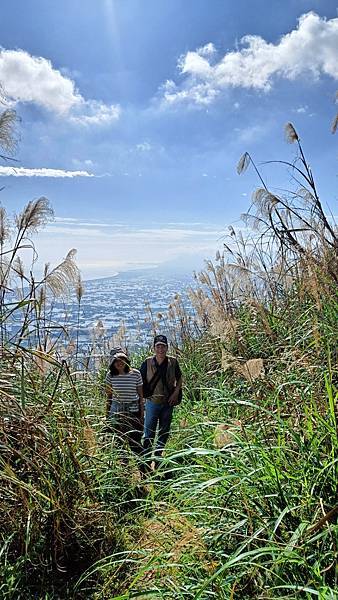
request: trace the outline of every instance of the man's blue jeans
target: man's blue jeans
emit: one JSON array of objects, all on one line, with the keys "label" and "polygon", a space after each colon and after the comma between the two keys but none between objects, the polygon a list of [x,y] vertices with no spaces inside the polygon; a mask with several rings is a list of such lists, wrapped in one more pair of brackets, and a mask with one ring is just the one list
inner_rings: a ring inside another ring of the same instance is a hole
[{"label": "man's blue jeans", "polygon": [[155,458],[161,456],[169,435],[173,412],[173,407],[166,403],[160,404],[152,402],[152,400],[146,399],[144,430],[144,453],[147,458],[150,459],[151,453],[153,448],[157,425],[158,425],[158,437],[156,447],[154,452]]}]

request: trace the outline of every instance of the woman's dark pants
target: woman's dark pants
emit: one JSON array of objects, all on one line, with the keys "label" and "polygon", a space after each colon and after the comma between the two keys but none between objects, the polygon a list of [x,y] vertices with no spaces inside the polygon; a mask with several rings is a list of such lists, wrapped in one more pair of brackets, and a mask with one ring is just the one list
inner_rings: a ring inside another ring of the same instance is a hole
[{"label": "woman's dark pants", "polygon": [[113,425],[114,430],[120,437],[122,441],[126,441],[131,449],[135,454],[140,455],[143,451],[141,440],[143,433],[143,424],[142,424],[138,413],[134,414],[124,415],[123,418],[116,419]]}]

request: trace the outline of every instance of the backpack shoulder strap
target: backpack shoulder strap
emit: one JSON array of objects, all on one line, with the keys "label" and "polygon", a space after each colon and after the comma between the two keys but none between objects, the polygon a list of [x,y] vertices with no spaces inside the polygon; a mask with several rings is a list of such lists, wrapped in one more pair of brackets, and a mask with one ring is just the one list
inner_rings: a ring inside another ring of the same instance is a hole
[{"label": "backpack shoulder strap", "polygon": [[[162,372],[160,368],[157,366],[155,371],[149,381],[147,381],[148,393],[151,396],[153,394],[156,387],[158,383],[162,376]],[[153,360],[153,358],[148,358],[147,361],[147,370],[148,372],[148,368],[149,362]]]}]

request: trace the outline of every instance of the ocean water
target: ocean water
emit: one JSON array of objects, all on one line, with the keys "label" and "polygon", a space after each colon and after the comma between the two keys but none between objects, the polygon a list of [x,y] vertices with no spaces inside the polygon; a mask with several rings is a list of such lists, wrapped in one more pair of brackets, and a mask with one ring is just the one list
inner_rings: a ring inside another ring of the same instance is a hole
[{"label": "ocean water", "polygon": [[[96,370],[101,363],[108,356],[110,348],[119,344],[131,351],[150,345],[153,337],[152,316],[157,319],[159,313],[165,315],[176,294],[180,295],[187,311],[191,310],[187,289],[195,284],[192,274],[185,274],[160,271],[156,269],[148,269],[117,274],[112,277],[92,280],[84,282],[84,293],[79,307],[75,294],[71,297],[62,301],[54,300],[46,304],[44,326],[41,332],[41,324],[37,327],[33,311],[21,343],[26,346],[48,351],[52,348],[54,355],[59,359],[68,358],[74,367]],[[25,318],[26,306],[21,310],[16,310],[6,322],[4,329],[7,340],[15,343]],[[165,320],[159,320],[158,332],[171,335],[166,329]],[[124,337],[117,340],[117,333],[121,331],[122,324],[125,331]],[[16,299],[13,292],[12,302]]]},{"label": "ocean water", "polygon": [[151,335],[150,310],[154,316],[165,313],[176,294],[180,294],[188,307],[187,289],[195,284],[191,274],[177,274],[170,272],[161,272],[156,269],[145,270],[122,273],[109,278],[92,280],[85,282],[85,292],[81,302],[79,316],[79,327],[77,327],[78,318],[77,305],[74,297],[67,305],[56,305],[54,311],[54,319],[61,321],[67,319],[71,338],[76,337],[76,329],[79,329],[79,343],[81,347],[98,343],[96,327],[98,322],[102,322],[103,328],[101,338],[109,341],[123,323],[129,345],[142,347]]}]

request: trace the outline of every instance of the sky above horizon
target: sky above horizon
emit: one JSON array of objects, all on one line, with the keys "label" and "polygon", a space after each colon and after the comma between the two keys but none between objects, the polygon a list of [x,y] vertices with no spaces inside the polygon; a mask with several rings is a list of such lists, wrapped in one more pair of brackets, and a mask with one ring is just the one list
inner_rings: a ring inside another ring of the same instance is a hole
[{"label": "sky above horizon", "polygon": [[[17,212],[31,199],[46,195],[53,207],[56,218],[34,239],[42,260],[56,264],[73,247],[78,249],[78,263],[85,278],[109,276],[117,271],[161,265],[187,270],[203,267],[203,258],[213,257],[230,225],[242,227],[239,216],[249,208],[251,194],[259,182],[251,170],[239,177],[235,166],[245,150],[259,163],[266,160],[293,160],[295,148],[285,143],[283,127],[289,120],[296,126],[315,175],[323,204],[337,216],[337,138],[330,133],[330,125],[336,113],[335,98],[338,82],[338,5],[330,0],[237,1],[213,0],[100,0],[18,1],[3,0],[1,8],[0,81],[20,118],[17,163],[0,162],[1,202],[10,213]],[[261,166],[265,179],[274,191],[290,186],[290,174],[271,166]]]}]

